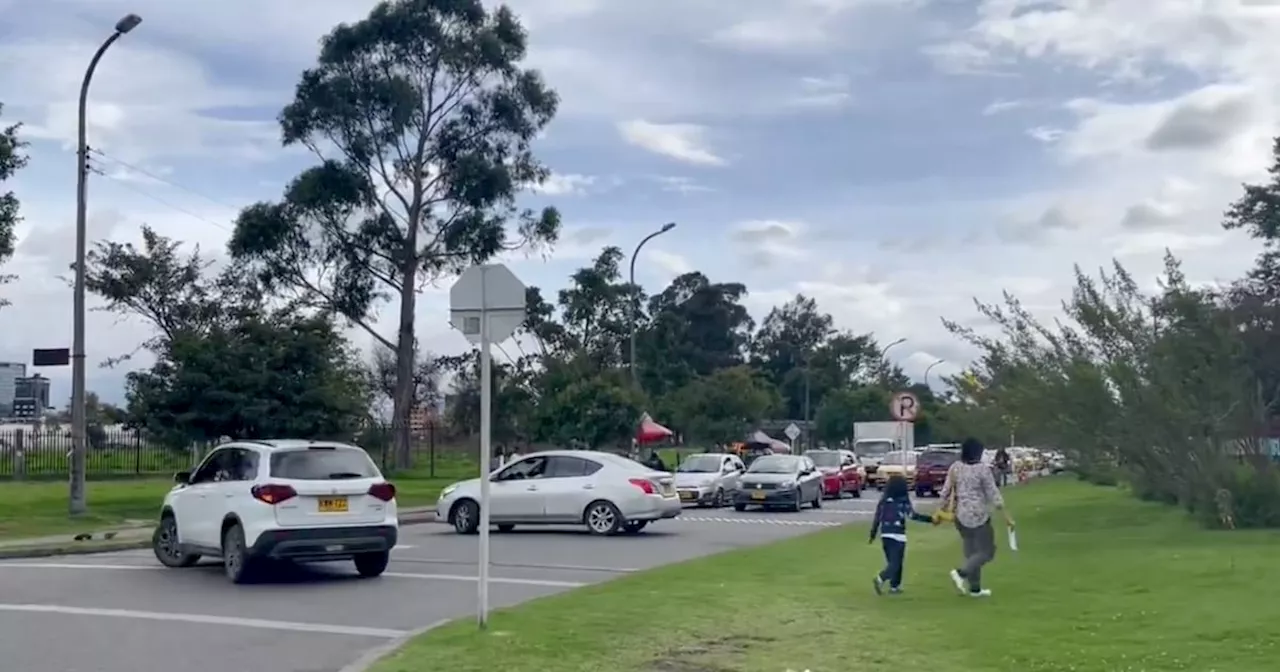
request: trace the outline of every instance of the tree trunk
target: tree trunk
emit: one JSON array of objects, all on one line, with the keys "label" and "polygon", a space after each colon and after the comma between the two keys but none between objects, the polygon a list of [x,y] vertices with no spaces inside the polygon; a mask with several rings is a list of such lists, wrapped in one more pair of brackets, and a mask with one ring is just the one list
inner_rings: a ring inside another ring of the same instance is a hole
[{"label": "tree trunk", "polygon": [[414,400],[414,372],[416,360],[415,344],[416,280],[418,258],[416,252],[416,227],[410,226],[408,232],[401,269],[401,296],[397,335],[397,349],[396,381],[393,407],[396,468],[407,469],[412,467],[412,441],[410,417]]}]

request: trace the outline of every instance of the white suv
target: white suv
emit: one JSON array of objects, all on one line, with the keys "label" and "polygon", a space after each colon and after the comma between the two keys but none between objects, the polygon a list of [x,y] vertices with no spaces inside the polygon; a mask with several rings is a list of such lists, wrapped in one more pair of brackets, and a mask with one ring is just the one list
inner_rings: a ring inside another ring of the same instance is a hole
[{"label": "white suv", "polygon": [[246,583],[262,560],[323,561],[352,559],[361,576],[371,577],[383,574],[398,536],[396,492],[363,449],[343,443],[297,440],[234,441],[214,448],[194,472],[180,472],[174,477],[177,484],[165,497],[152,544],[156,558],[167,567],[189,567],[205,556],[222,558],[226,576],[234,583]]}]

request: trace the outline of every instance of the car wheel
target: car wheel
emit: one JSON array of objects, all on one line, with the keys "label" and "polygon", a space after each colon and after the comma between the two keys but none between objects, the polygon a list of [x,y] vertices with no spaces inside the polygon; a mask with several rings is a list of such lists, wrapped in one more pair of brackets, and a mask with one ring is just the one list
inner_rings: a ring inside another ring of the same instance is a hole
[{"label": "car wheel", "polygon": [[389,563],[391,555],[389,551],[383,551],[379,552],[361,553],[354,556],[354,564],[357,571],[361,577],[370,578],[380,576],[386,569]]},{"label": "car wheel", "polygon": [[717,509],[724,507],[724,491],[718,488],[714,495],[711,503],[711,507]]},{"label": "car wheel", "polygon": [[197,554],[185,553],[181,549],[175,516],[171,514],[165,514],[152,535],[153,552],[158,561],[164,566],[172,568],[184,568],[192,566],[198,562],[201,556]]},{"label": "car wheel", "polygon": [[450,511],[449,522],[454,526],[456,533],[467,535],[476,533],[479,525],[480,512],[478,503],[469,499],[464,499],[454,504]]},{"label": "car wheel", "polygon": [[797,490],[794,502],[791,507],[791,510],[795,512],[800,512],[803,506],[802,497],[802,491]]},{"label": "car wheel", "polygon": [[597,535],[611,535],[616,533],[621,529],[625,522],[620,512],[613,503],[603,500],[598,500],[588,505],[584,513],[584,521],[591,533]]},{"label": "car wheel", "polygon": [[823,501],[822,492],[823,491],[819,490],[811,503],[812,509],[820,509],[823,505]]},{"label": "car wheel", "polygon": [[247,551],[243,528],[238,524],[233,524],[224,532],[222,542],[222,549],[224,572],[227,578],[234,584],[242,584],[247,583],[251,580],[255,562]]},{"label": "car wheel", "polygon": [[509,524],[498,524],[497,527],[498,531],[505,533],[513,531],[516,525],[507,523]]},{"label": "car wheel", "polygon": [[623,525],[623,532],[627,534],[637,534],[643,530],[647,525],[649,521],[629,521]]},{"label": "car wheel", "polygon": [[748,505],[741,503],[736,503],[732,506],[736,512],[744,512]]},{"label": "car wheel", "polygon": [[865,487],[865,485],[861,485],[854,489],[851,494],[853,498],[861,498],[862,494],[862,491]]}]

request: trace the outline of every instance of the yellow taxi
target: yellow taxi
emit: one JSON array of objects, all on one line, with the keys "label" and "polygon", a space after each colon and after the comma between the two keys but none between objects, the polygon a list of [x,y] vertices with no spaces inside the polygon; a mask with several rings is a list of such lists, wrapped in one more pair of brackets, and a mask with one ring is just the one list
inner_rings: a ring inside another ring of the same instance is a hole
[{"label": "yellow taxi", "polygon": [[905,476],[908,482],[909,489],[914,486],[917,453],[910,451],[905,454],[901,451],[895,451],[884,455],[875,471],[868,475],[869,482],[879,488],[883,488],[890,477],[896,474]]}]

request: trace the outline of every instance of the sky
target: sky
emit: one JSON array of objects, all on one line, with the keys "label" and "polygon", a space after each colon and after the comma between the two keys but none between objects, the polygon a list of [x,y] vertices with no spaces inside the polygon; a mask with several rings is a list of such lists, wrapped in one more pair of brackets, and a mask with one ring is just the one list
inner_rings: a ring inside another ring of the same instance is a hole
[{"label": "sky", "polygon": [[[510,0],[531,35],[527,67],[538,68],[562,99],[559,113],[535,148],[553,177],[523,203],[559,207],[565,222],[562,240],[549,254],[504,259],[523,281],[552,293],[606,244],[626,250],[668,221],[678,225],[639,253],[636,280],[654,294],[678,274],[698,269],[714,281],[744,281],[755,318],[800,292],[814,297],[841,329],[873,333],[883,343],[906,338],[887,354],[917,380],[938,359],[932,383],[963,368],[975,353],[946,332],[940,319],[973,320],[973,300],[996,301],[1006,289],[1050,319],[1070,293],[1074,263],[1090,272],[1117,260],[1153,287],[1166,247],[1182,258],[1191,281],[1229,281],[1249,267],[1256,245],[1220,228],[1221,214],[1245,183],[1263,178],[1280,105],[1280,0],[645,0]],[[31,348],[70,345],[73,298],[67,279],[74,238],[76,95],[88,59],[123,14],[137,12],[144,22],[112,47],[97,70],[90,96],[88,133],[94,150],[88,213],[89,240],[139,241],[141,225],[220,255],[239,208],[278,197],[285,182],[315,160],[303,150],[282,148],[275,118],[317,53],[317,40],[336,24],[367,15],[371,0],[222,0],[212,3],[147,0],[0,0],[0,92],[5,122],[22,121],[31,164],[9,184],[24,206],[17,254],[4,270],[21,278],[0,290],[14,305],[0,311],[0,360],[29,361]],[[121,401],[126,370],[149,364],[145,354],[110,369],[99,364],[134,350],[150,334],[145,323],[94,311],[88,319],[88,387],[107,401]],[[446,278],[420,300],[417,327],[424,349],[450,355],[470,347],[449,325]],[[45,369],[58,400],[69,396],[68,369]],[[391,336],[394,311],[384,308],[378,325]]]}]

